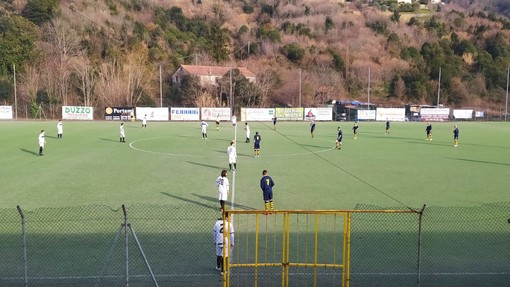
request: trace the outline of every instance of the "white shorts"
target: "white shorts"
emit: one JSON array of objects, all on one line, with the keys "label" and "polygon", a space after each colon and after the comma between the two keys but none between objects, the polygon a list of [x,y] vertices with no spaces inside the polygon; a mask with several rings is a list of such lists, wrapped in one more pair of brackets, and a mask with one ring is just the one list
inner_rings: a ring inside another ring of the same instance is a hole
[{"label": "white shorts", "polygon": [[232,156],[229,156],[229,163],[231,164],[236,163],[236,157]]},{"label": "white shorts", "polygon": [[[216,256],[223,256],[223,245],[216,245]],[[232,247],[230,247],[229,250],[229,257],[232,257],[230,256],[232,253]]]},{"label": "white shorts", "polygon": [[219,200],[227,201],[228,196],[228,192],[224,191],[219,191]]}]

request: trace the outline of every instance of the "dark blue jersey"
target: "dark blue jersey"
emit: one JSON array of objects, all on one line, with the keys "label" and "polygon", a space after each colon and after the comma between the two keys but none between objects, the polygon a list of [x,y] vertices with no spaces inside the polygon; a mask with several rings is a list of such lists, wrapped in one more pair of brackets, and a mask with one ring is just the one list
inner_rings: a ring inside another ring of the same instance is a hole
[{"label": "dark blue jersey", "polygon": [[260,145],[261,137],[259,134],[256,134],[254,137],[254,149],[260,149]]},{"label": "dark blue jersey", "polygon": [[273,124],[276,125],[277,121],[277,117],[274,117],[273,120]]},{"label": "dark blue jersey", "polygon": [[357,133],[358,126],[359,125],[355,124],[352,129],[355,134]]},{"label": "dark blue jersey", "polygon": [[309,126],[311,127],[311,131],[312,133],[315,129],[316,125],[317,124],[313,123]]},{"label": "dark blue jersey", "polygon": [[429,123],[426,128],[427,135],[428,133],[429,135],[432,129],[432,127]]},{"label": "dark blue jersey", "polygon": [[265,192],[272,192],[272,188],[274,185],[274,183],[271,177],[267,175],[264,175],[260,181],[260,185],[261,189]]},{"label": "dark blue jersey", "polygon": [[386,129],[390,129],[390,123],[388,120],[386,123]]},{"label": "dark blue jersey", "polygon": [[454,136],[454,138],[457,139],[459,135],[459,131],[458,128],[456,128],[453,130]]},{"label": "dark blue jersey", "polygon": [[343,135],[342,130],[339,130],[338,132],[337,139],[340,143],[342,141]]}]

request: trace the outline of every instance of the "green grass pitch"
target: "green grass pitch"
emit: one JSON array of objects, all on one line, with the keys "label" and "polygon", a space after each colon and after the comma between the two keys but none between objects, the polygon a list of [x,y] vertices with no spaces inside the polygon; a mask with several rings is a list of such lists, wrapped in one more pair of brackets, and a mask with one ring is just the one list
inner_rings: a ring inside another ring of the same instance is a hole
[{"label": "green grass pitch", "polygon": [[[318,122],[315,139],[311,137],[308,122],[279,122],[275,131],[269,122],[251,122],[251,138],[257,130],[262,137],[260,158],[253,158],[253,141],[245,143],[244,122],[237,125],[237,170],[235,180],[235,208],[264,209],[259,183],[263,169],[267,169],[275,182],[274,197],[275,209],[352,209],[359,203],[388,207],[455,206],[471,206],[486,203],[507,201],[510,182],[510,123],[484,122],[433,123],[433,141],[426,141],[425,124],[412,122],[392,123],[391,134],[386,136],[384,122],[361,122],[357,141],[352,136],[352,122]],[[227,148],[235,133],[231,123],[222,122],[218,132],[213,122],[209,123],[207,140],[201,140],[200,122],[149,122],[147,128],[141,128],[141,122],[126,122],[126,143],[119,143],[119,122],[64,122],[64,135],[62,141],[56,138],[56,121],[0,121],[1,136],[0,143],[0,208],[14,208],[18,205],[25,209],[103,204],[115,207],[137,203],[172,204],[192,203],[210,206],[219,206],[215,181],[221,170],[228,167]],[[47,144],[42,157],[38,156],[37,137],[41,129],[45,129]],[[344,130],[343,149],[334,149],[337,125]],[[460,127],[460,145],[454,148],[452,128],[455,123]],[[229,172],[231,186],[233,173]]]}]

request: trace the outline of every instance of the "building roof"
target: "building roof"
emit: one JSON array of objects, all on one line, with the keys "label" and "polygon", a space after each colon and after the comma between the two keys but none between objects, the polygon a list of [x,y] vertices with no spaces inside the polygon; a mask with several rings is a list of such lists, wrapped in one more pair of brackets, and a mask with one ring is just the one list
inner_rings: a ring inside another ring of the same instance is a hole
[{"label": "building roof", "polygon": [[238,67],[234,67],[212,66],[205,66],[185,65],[181,65],[181,68],[189,73],[189,74],[199,76],[216,76],[220,77],[226,74],[232,69],[237,68],[244,77],[249,78],[255,78],[256,76],[255,74],[246,68]]}]

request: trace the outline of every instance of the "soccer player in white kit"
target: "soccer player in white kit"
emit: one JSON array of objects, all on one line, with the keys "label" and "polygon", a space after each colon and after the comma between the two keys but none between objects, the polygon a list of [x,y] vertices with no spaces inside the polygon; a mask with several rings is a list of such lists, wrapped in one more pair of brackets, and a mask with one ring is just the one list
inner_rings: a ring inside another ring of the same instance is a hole
[{"label": "soccer player in white kit", "polygon": [[[215,224],[213,230],[213,235],[215,247],[216,255],[216,270],[220,271],[221,276],[225,270],[224,263],[228,264],[231,253],[234,246],[234,229],[232,224],[226,215],[225,222],[222,218],[218,218]],[[224,238],[224,233],[226,232],[231,235]],[[224,249],[225,245],[227,247],[225,251]],[[226,256],[224,257],[224,252]]]},{"label": "soccer player in white kit", "polygon": [[45,131],[43,130],[41,130],[41,132],[38,137],[39,151],[39,156],[43,156],[43,150],[46,142],[45,139]]},{"label": "soccer player in white kit", "polygon": [[57,124],[57,138],[62,139],[63,133],[63,125],[62,120],[59,120]]},{"label": "soccer player in white kit", "polygon": [[225,210],[225,203],[228,197],[229,189],[229,181],[227,177],[227,170],[222,170],[221,175],[216,179],[216,183],[218,188],[218,192],[220,205],[220,210],[223,211]]},{"label": "soccer player in white kit", "polygon": [[142,120],[142,128],[146,128],[147,124],[147,115],[144,115],[144,116]]},{"label": "soccer player in white kit", "polygon": [[249,143],[250,141],[250,128],[247,122],[245,123],[246,139],[245,143]]},{"label": "soccer player in white kit", "polygon": [[124,127],[123,123],[121,123],[120,128],[120,142],[125,142],[125,134]]},{"label": "soccer player in white kit", "polygon": [[201,125],[202,139],[207,139],[207,131],[208,123],[203,120],[202,119]]},{"label": "soccer player in white kit", "polygon": [[[229,147],[228,146],[227,152],[229,161],[229,165],[230,171],[235,171],[236,169],[236,164],[237,154],[236,150],[235,141],[232,140]],[[233,165],[233,169],[232,167]]]}]

